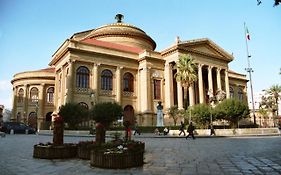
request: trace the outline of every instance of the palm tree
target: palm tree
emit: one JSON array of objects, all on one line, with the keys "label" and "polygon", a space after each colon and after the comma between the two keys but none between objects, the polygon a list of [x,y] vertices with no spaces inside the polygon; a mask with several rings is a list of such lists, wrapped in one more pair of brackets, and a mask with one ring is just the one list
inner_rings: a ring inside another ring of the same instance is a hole
[{"label": "palm tree", "polygon": [[276,84],[276,85],[271,86],[269,89],[265,90],[266,93],[274,98],[274,101],[277,108],[277,116],[279,115],[278,112],[278,102],[281,97],[281,86]]},{"label": "palm tree", "polygon": [[187,89],[191,86],[192,86],[195,81],[197,81],[197,67],[193,60],[192,56],[184,54],[185,55],[181,55],[176,63],[176,67],[177,71],[175,75],[176,81],[181,83],[184,88],[184,100],[186,103],[187,99]]}]

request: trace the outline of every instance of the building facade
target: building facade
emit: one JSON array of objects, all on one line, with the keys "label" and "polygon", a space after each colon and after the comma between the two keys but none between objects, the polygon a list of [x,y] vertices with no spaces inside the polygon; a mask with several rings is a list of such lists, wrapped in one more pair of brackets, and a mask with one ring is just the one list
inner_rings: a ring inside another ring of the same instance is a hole
[{"label": "building facade", "polygon": [[[99,102],[111,102],[115,101],[124,107],[124,119],[133,123],[136,120],[140,125],[149,126],[156,124],[156,107],[158,102],[161,101],[165,111],[172,106],[176,105],[180,108],[201,103],[209,103],[208,98],[210,93],[214,94],[219,90],[226,92],[226,98],[237,98],[243,101],[247,102],[247,81],[246,76],[229,70],[228,64],[235,58],[208,38],[183,41],[177,38],[174,44],[162,51],[155,51],[156,45],[155,41],[142,30],[132,25],[126,24],[119,20],[116,23],[105,25],[96,29],[76,33],[68,39],[64,41],[54,54],[48,68],[36,71],[25,72],[16,74],[12,80],[14,96],[13,111],[13,120],[32,122],[36,123],[38,128],[44,128],[50,121],[50,116],[52,112],[58,112],[60,106],[70,102],[78,103],[90,109],[94,105]],[[193,86],[189,87],[187,96],[188,100],[184,102],[184,93],[182,85],[174,79],[175,71],[174,66],[181,54],[190,54],[198,67],[198,81]],[[164,124],[171,122],[166,114],[164,117]]]}]

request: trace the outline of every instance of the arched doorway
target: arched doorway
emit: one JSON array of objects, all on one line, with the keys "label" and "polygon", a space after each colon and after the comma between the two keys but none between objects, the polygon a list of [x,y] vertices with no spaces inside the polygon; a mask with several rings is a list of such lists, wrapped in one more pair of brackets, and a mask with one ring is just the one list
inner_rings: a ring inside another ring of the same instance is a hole
[{"label": "arched doorway", "polygon": [[128,105],[124,107],[124,115],[123,122],[128,121],[129,121],[131,125],[134,125],[135,124],[134,109],[131,105]]},{"label": "arched doorway", "polygon": [[35,112],[31,112],[28,117],[28,125],[32,127],[33,128],[37,129],[37,117]]}]

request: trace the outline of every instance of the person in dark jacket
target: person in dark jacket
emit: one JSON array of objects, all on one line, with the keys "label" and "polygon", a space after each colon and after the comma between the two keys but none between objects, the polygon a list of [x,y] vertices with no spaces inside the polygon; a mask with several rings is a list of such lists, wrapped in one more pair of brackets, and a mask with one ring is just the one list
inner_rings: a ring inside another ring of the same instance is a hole
[{"label": "person in dark jacket", "polygon": [[185,126],[183,122],[181,120],[181,125],[179,129],[180,133],[179,132],[179,136],[183,133],[185,137],[186,135],[185,130]]},{"label": "person in dark jacket", "polygon": [[194,139],[195,139],[194,135],[193,131],[194,133],[195,128],[192,123],[191,121],[190,123],[187,130],[188,134],[186,137],[186,139],[190,136]]}]

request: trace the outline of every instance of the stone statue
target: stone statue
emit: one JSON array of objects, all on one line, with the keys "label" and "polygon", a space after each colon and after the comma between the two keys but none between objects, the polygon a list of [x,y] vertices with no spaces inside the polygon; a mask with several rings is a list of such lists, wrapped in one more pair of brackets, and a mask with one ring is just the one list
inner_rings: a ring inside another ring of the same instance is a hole
[{"label": "stone statue", "polygon": [[157,127],[161,127],[164,126],[163,117],[163,106],[162,106],[160,101],[159,100],[157,107]]}]

